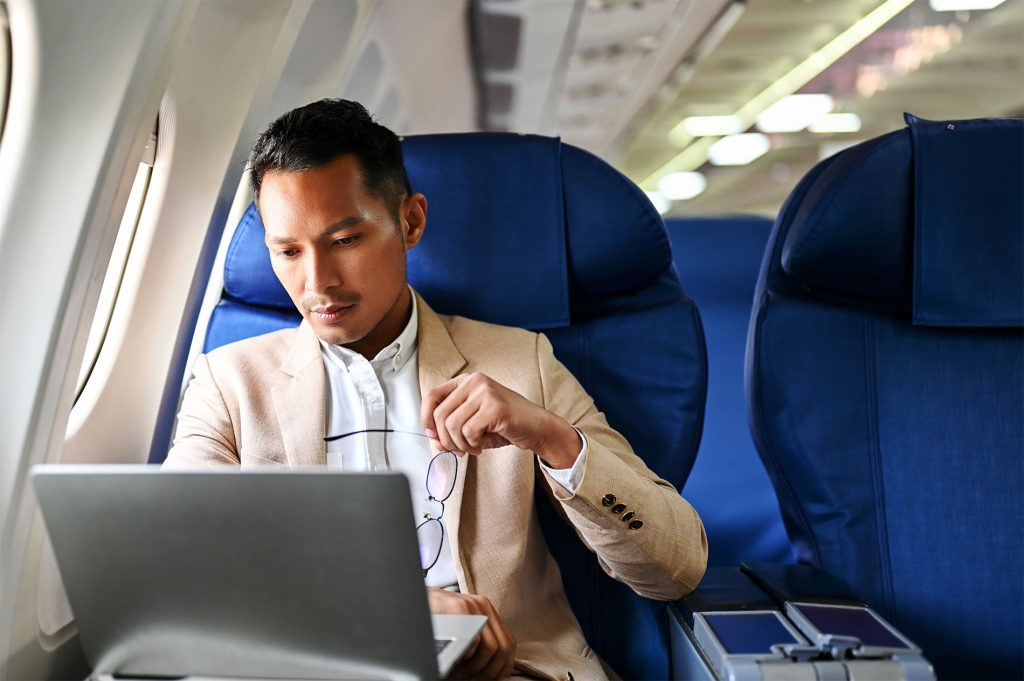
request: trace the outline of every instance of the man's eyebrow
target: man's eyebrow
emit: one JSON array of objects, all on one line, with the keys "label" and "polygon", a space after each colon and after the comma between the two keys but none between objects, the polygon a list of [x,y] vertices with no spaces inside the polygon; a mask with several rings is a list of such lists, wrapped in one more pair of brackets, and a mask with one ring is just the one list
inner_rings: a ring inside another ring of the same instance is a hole
[{"label": "man's eyebrow", "polygon": [[[345,218],[329,226],[320,234],[321,238],[329,236],[335,232],[354,227],[366,220],[366,216],[360,215],[353,215]],[[293,243],[298,239],[288,236],[275,236],[266,238],[267,245],[283,245]]]},{"label": "man's eyebrow", "polygon": [[345,218],[328,227],[321,233],[321,237],[325,237],[342,230],[352,228],[365,221],[367,217],[363,215],[353,215]]}]

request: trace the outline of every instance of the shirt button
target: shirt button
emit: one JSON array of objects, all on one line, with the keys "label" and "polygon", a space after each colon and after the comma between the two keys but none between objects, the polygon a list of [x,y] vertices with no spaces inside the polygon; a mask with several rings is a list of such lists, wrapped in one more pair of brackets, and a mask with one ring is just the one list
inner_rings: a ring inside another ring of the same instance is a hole
[{"label": "shirt button", "polygon": [[617,497],[613,494],[608,493],[604,496],[602,500],[602,504],[607,507],[615,503]]},{"label": "shirt button", "polygon": [[395,358],[395,361],[399,363],[402,361],[402,356],[399,354],[397,354]]},{"label": "shirt button", "polygon": [[629,523],[629,528],[634,530],[638,530],[639,529],[643,526],[643,522],[639,520],[633,520],[633,521]]},{"label": "shirt button", "polygon": [[635,517],[635,513],[631,511],[624,514],[621,519],[624,522],[628,522],[634,518]]},{"label": "shirt button", "polygon": [[617,515],[622,513],[627,507],[623,504],[620,503],[615,505],[611,508],[612,512]]}]

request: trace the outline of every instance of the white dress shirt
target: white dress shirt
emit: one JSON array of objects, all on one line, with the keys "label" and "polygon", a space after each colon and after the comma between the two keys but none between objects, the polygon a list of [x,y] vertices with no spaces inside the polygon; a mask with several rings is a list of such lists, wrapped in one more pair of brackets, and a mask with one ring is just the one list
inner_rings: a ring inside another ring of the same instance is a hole
[{"label": "white dress shirt", "polygon": [[[327,381],[327,437],[358,431],[388,429],[424,433],[420,418],[421,397],[419,383],[417,334],[419,319],[414,295],[410,320],[397,338],[370,360],[349,349],[321,341],[321,349]],[[329,467],[346,471],[398,471],[407,475],[417,526],[426,516],[439,517],[441,505],[427,498],[426,483],[427,469],[433,454],[428,439],[399,433],[362,433],[328,443],[327,458]],[[426,585],[444,588],[456,587],[457,579],[446,525],[439,558],[425,578]],[[581,432],[582,449],[573,466],[567,469],[553,469],[540,462],[549,475],[572,494],[581,482],[586,459],[587,443]]]}]

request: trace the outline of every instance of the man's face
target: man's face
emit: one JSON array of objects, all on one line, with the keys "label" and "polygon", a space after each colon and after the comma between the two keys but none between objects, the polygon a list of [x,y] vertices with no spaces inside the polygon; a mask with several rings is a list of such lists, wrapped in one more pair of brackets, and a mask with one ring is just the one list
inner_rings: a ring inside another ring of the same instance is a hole
[{"label": "man's face", "polygon": [[425,225],[426,201],[419,193],[402,200],[397,223],[385,200],[366,191],[359,162],[353,155],[344,155],[325,165],[301,172],[271,171],[264,175],[258,203],[266,230],[265,240],[275,273],[302,315],[323,341],[346,346],[370,357],[398,336],[408,319],[411,301],[406,284],[406,251],[418,243]]}]

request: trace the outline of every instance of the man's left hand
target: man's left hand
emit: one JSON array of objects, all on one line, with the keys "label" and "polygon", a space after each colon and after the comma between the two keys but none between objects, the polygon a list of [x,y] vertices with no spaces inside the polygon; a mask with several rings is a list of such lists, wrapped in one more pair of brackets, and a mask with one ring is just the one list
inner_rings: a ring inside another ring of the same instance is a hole
[{"label": "man's left hand", "polygon": [[563,419],[481,373],[472,373],[455,377],[434,389],[422,400],[421,417],[427,436],[436,439],[446,450],[479,456],[484,450],[511,445],[537,453],[550,468],[569,468],[575,461],[582,444],[576,431]]}]

